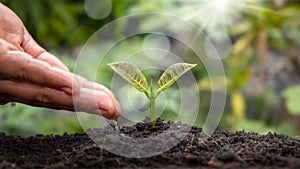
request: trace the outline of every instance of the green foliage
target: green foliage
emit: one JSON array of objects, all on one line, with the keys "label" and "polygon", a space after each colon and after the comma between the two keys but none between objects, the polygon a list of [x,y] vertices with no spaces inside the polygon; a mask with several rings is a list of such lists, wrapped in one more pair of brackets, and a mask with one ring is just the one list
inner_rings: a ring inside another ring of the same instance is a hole
[{"label": "green foliage", "polygon": [[231,90],[238,90],[239,88],[240,87],[246,83],[250,76],[250,70],[244,70],[240,71],[235,71],[233,77],[232,81],[231,82],[228,87],[230,91]]},{"label": "green foliage", "polygon": [[260,134],[266,134],[270,132],[277,133],[284,133],[288,135],[293,136],[297,135],[297,130],[290,124],[283,123],[283,124],[273,126],[269,126],[264,123],[260,121],[254,120],[244,120],[236,123],[234,127],[237,128],[242,129],[248,132],[256,132]]},{"label": "green foliage", "polygon": [[124,61],[119,61],[121,62],[117,62],[108,64],[112,69],[127,81],[138,90],[141,92],[144,92],[149,99],[150,101],[150,119],[153,125],[154,125],[157,117],[156,118],[155,100],[160,93],[162,91],[163,91],[169,87],[185,73],[189,70],[196,66],[196,64],[180,63],[175,64],[168,67],[159,79],[159,80],[156,87],[157,87],[157,91],[154,91],[153,83],[151,78],[150,87],[148,87],[147,82],[147,81],[144,75],[139,69],[139,68],[132,64]]},{"label": "green foliage", "polygon": [[287,108],[291,114],[298,115],[300,115],[300,85],[295,85],[290,87],[289,87],[285,90],[284,90],[282,94],[283,96],[286,100],[286,104]]},{"label": "green foliage", "polygon": [[[262,62],[269,54],[267,50],[271,49],[288,57],[294,51],[298,51],[300,43],[300,6],[296,3],[287,3],[282,6],[275,6],[272,1],[267,2],[254,2],[250,4],[245,4],[253,7],[248,14],[241,11],[235,17],[239,19],[227,26],[229,35],[233,43],[232,50],[228,57],[222,60],[225,66],[226,78],[222,79],[215,77],[211,79],[207,77],[204,66],[199,66],[195,75],[199,79],[198,86],[201,91],[201,104],[196,126],[201,126],[206,117],[206,113],[210,104],[210,92],[212,87],[217,90],[226,84],[230,102],[227,107],[220,125],[222,127],[226,126],[239,130],[244,128],[262,133],[269,131],[274,131],[292,135],[294,130],[291,125],[273,123],[271,119],[278,116],[280,98],[270,88],[270,96],[265,92],[257,96],[248,96],[258,89],[254,87],[245,93],[253,68],[266,64]],[[187,2],[160,1],[156,0],[151,1],[135,0],[126,1],[114,0],[111,14],[106,18],[99,20],[89,18],[84,9],[84,2],[73,0],[27,0],[24,4],[24,0],[0,0],[4,4],[13,10],[22,20],[33,37],[44,47],[62,60],[72,71],[75,63],[77,46],[82,46],[93,33],[107,23],[115,19],[132,13],[151,12],[164,12],[178,15],[185,14],[189,16],[198,10],[194,4],[191,8],[185,8]],[[58,133],[80,131],[75,117],[58,113],[54,111],[17,104],[17,110],[13,113],[9,105],[1,106],[0,113],[0,130],[30,135],[43,132],[50,133]],[[112,73],[105,64],[124,59],[122,56],[129,56],[133,53],[142,49],[143,36],[135,36],[119,43],[108,55],[99,66],[102,70],[97,72],[96,82],[109,86]],[[299,102],[297,85],[285,90],[282,95],[286,100],[286,106],[291,114],[299,115]],[[174,120],[179,106],[175,88],[169,88],[165,93],[169,98],[165,112],[161,116],[168,120]],[[155,19],[151,20],[145,18],[139,20],[136,29],[143,30],[143,28],[156,27],[163,25]],[[130,28],[130,23],[117,23],[112,31],[113,35],[121,35]],[[157,77],[157,72],[142,72],[149,77]],[[203,33],[215,31],[204,27]],[[188,30],[183,30],[184,36],[189,36]],[[187,53],[185,57],[190,58],[189,62],[195,62]],[[197,26],[197,20],[188,20]],[[149,94],[149,83],[145,85]],[[235,120],[228,120],[227,114]],[[94,69],[87,66],[85,69]],[[200,14],[194,18],[200,18]],[[103,46],[107,42],[101,42]],[[142,61],[145,57],[139,57]],[[279,118],[276,122],[281,123]],[[199,48],[204,45],[200,43]],[[251,104],[248,99],[253,100]]]},{"label": "green foliage", "polygon": [[63,44],[75,46],[82,45],[94,32],[100,26],[105,24],[105,22],[97,22],[93,20],[87,16],[84,10],[83,2],[76,1],[62,0],[27,0],[25,4],[23,0],[2,0],[2,3],[6,5],[14,11],[21,19],[26,27],[35,39],[43,46],[49,48],[58,47]]},{"label": "green foliage", "polygon": [[58,134],[62,135],[66,132],[71,133],[81,132],[83,131],[76,117],[76,113],[64,113],[42,108],[37,108],[17,103],[15,108],[10,105],[11,104],[2,105],[0,111],[0,131],[4,131],[8,134],[33,135],[38,133],[47,134]]}]

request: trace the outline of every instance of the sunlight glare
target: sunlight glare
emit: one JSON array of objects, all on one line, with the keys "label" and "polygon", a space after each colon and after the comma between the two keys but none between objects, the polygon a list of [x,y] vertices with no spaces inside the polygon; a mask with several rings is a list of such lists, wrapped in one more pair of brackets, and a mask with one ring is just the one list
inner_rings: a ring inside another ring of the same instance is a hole
[{"label": "sunlight glare", "polygon": [[233,0],[211,0],[211,3],[213,7],[217,10],[221,12],[226,12],[230,7]]}]

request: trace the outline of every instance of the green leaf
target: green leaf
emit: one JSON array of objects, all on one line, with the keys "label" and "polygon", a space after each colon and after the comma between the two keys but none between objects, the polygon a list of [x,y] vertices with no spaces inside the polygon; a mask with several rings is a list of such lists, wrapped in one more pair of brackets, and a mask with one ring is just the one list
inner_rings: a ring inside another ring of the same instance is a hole
[{"label": "green leaf", "polygon": [[124,61],[119,61],[121,62],[116,62],[108,64],[112,69],[127,81],[138,90],[142,92],[145,92],[148,96],[148,86],[147,81],[144,75],[139,69],[139,68],[132,64]]},{"label": "green leaf", "polygon": [[300,85],[295,85],[293,86],[292,86],[283,91],[282,95],[286,100],[286,106],[288,110],[291,114],[298,115],[300,114]]},{"label": "green leaf", "polygon": [[168,88],[169,87],[178,79],[185,73],[189,70],[196,66],[196,64],[181,63],[177,63],[167,68],[158,81],[157,86],[157,90],[158,88],[157,94],[162,91]]}]

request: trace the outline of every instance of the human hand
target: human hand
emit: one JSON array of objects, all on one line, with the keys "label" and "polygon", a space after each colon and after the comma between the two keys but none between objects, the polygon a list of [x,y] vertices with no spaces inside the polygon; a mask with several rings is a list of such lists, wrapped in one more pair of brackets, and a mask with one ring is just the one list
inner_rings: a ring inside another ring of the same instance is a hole
[{"label": "human hand", "polygon": [[107,118],[116,119],[120,114],[120,106],[118,102],[111,91],[104,86],[87,80],[77,75],[72,74],[64,64],[57,58],[38,45],[26,29],[21,21],[15,13],[5,6],[0,3],[0,104],[5,104],[9,102],[19,102],[34,106],[51,108],[55,109],[59,109],[83,111],[102,115]]}]

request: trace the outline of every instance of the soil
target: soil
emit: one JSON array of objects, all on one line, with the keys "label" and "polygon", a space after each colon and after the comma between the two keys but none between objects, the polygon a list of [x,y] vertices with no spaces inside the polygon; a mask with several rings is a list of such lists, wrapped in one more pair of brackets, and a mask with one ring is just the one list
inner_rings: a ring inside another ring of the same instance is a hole
[{"label": "soil", "polygon": [[[278,134],[273,134],[259,135],[255,133],[246,133],[242,131],[233,133],[226,131],[216,131],[204,141],[200,142],[198,138],[201,137],[202,129],[197,127],[192,127],[184,139],[176,146],[166,152],[155,156],[144,158],[128,158],[115,155],[101,148],[84,133],[80,134],[65,134],[61,136],[55,135],[39,135],[27,137],[23,137],[15,135],[7,135],[4,133],[0,133],[0,168],[178,168],[213,168],[272,168],[289,168],[300,169],[300,141],[284,135]],[[132,127],[124,127],[120,129],[122,134],[132,137],[139,137],[144,138],[161,133],[167,129],[173,124],[172,122],[164,123],[159,119],[153,128],[150,122],[139,123]],[[108,135],[111,133],[106,130],[100,129],[91,129],[90,133],[99,131]],[[119,141],[110,136],[111,146],[114,146]],[[184,127],[189,126],[184,124],[176,123],[177,126]]]}]

